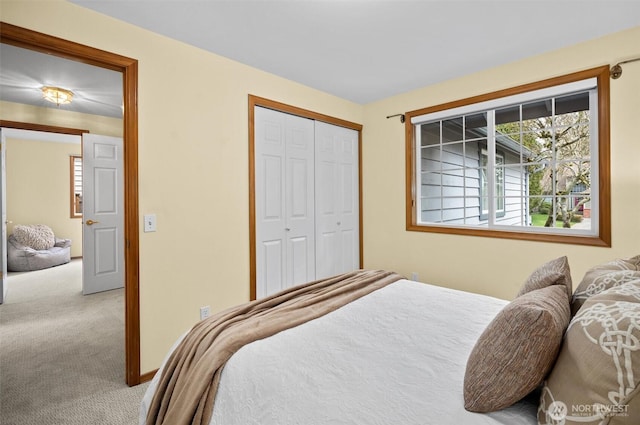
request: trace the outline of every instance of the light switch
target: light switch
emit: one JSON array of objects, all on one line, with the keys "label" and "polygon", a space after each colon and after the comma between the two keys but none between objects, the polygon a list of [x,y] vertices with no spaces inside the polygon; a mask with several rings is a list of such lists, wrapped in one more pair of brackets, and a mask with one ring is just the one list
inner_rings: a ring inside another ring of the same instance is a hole
[{"label": "light switch", "polygon": [[154,214],[147,214],[145,215],[144,216],[144,232],[155,232],[156,230],[156,215]]}]

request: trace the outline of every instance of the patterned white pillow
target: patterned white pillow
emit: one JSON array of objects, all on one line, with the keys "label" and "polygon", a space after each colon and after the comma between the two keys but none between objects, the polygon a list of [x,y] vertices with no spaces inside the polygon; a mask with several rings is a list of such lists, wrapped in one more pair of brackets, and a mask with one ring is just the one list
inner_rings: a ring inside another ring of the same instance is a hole
[{"label": "patterned white pillow", "polygon": [[45,225],[39,224],[34,225],[16,225],[13,231],[13,235],[17,242],[24,246],[30,247],[36,250],[47,250],[52,248],[55,244],[55,236],[51,228]]},{"label": "patterned white pillow", "polygon": [[640,417],[640,280],[635,280],[608,289],[588,299],[572,320],[566,332],[561,350],[555,365],[544,384],[538,411],[538,424],[543,425],[637,425]]},{"label": "patterned white pillow", "polygon": [[640,255],[626,259],[617,259],[610,262],[593,267],[586,272],[581,282],[576,289],[572,299],[572,314],[575,315],[587,299],[612,287],[618,286],[627,282],[640,279]]}]

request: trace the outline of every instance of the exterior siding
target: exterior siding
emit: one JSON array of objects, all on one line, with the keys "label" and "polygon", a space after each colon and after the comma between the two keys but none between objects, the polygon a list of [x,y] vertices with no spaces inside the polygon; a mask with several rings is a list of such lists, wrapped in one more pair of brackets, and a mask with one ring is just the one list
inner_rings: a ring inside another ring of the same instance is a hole
[{"label": "exterior siding", "polygon": [[[481,179],[480,172],[482,141],[472,141],[421,147],[421,170],[436,170],[422,173],[420,189],[421,205],[421,222],[482,226],[489,222],[481,219],[480,191]],[[496,219],[500,225],[521,225],[526,211],[525,198],[526,194],[525,173],[523,169],[514,167],[505,167],[505,215]],[[509,152],[499,151],[504,157],[505,165],[519,163],[519,156]]]}]

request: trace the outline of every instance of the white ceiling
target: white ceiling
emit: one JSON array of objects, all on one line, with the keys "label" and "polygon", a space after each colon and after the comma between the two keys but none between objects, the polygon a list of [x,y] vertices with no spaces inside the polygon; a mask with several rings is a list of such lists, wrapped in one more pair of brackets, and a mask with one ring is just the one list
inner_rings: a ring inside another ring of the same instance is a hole
[{"label": "white ceiling", "polygon": [[[118,1],[112,0],[70,0],[79,5],[283,77],[361,104],[367,103],[443,81],[640,25],[640,1],[598,0],[473,0],[425,1],[389,0],[240,0],[231,1],[209,0]],[[76,77],[89,75],[86,71],[76,74],[69,70],[67,87],[81,94]],[[0,56],[0,98],[5,99],[5,77],[6,59]],[[33,74],[40,67],[31,63],[27,80],[33,86],[44,78]],[[87,86],[87,97],[101,104],[99,96],[92,97]]]},{"label": "white ceiling", "polygon": [[[33,51],[5,44],[0,44],[0,100],[43,107],[57,108],[64,110],[118,118],[122,118],[123,92],[122,73]],[[71,104],[57,106],[43,99],[42,86],[53,86],[71,90],[74,94]]]},{"label": "white ceiling", "polygon": [[598,0],[493,0],[458,1],[354,0],[284,0],[224,1],[182,0],[147,1],[72,0],[72,2],[164,35],[358,103],[364,104],[435,83],[640,25],[640,1]]}]

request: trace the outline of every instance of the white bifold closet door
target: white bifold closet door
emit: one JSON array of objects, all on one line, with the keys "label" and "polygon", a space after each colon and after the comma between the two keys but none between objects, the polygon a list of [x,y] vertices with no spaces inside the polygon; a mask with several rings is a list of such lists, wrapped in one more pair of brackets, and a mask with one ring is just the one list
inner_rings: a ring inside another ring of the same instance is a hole
[{"label": "white bifold closet door", "polygon": [[256,106],[254,114],[256,241],[256,294],[258,298],[266,296],[288,287],[315,279],[314,192],[314,121]]},{"label": "white bifold closet door", "polygon": [[256,106],[254,113],[256,273],[256,296],[260,298],[292,286],[355,269],[359,267],[358,158],[358,135],[356,131]]},{"label": "white bifold closet door", "polygon": [[316,121],[315,126],[315,179],[316,265],[316,278],[319,279],[354,270],[359,267],[359,206],[358,163],[358,131]]}]

